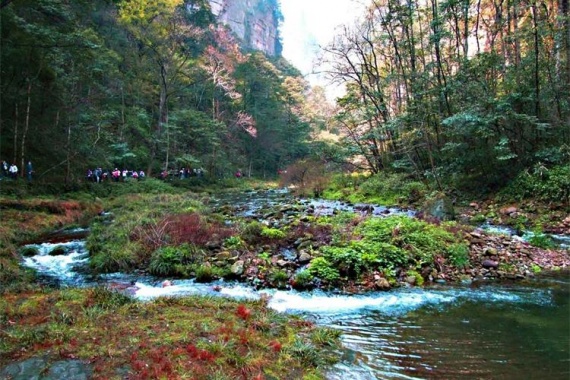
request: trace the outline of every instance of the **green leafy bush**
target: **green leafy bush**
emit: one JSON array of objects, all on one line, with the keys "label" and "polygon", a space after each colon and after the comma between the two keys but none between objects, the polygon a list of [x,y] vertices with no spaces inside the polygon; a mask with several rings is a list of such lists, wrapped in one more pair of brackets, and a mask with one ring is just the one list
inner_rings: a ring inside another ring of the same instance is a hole
[{"label": "green leafy bush", "polygon": [[538,163],[533,169],[523,171],[505,188],[499,193],[502,200],[519,200],[533,198],[545,201],[570,202],[570,165],[561,165],[550,168]]},{"label": "green leafy bush", "polygon": [[535,232],[528,240],[529,243],[534,246],[537,247],[545,249],[549,249],[554,248],[555,245],[554,242],[550,236],[540,232]]},{"label": "green leafy bush", "polygon": [[148,269],[151,274],[162,276],[181,276],[185,275],[184,266],[187,266],[191,264],[195,261],[197,256],[203,255],[203,253],[194,246],[191,246],[187,244],[183,244],[179,246],[169,246],[160,248],[153,253],[151,259]]},{"label": "green leafy bush", "polygon": [[448,259],[452,265],[458,268],[465,268],[469,266],[469,249],[467,245],[463,243],[456,243],[451,245],[447,249],[447,255]]},{"label": "green leafy bush", "polygon": [[[387,244],[383,248],[389,256],[386,259],[395,260],[397,265],[404,265],[409,261],[414,261],[418,265],[425,263],[431,263],[435,254],[439,252],[444,252],[447,246],[457,241],[457,237],[443,228],[420,220],[404,216],[393,216],[386,218],[372,218],[366,221],[360,226],[359,230],[363,236],[364,241],[377,242]],[[389,264],[384,261],[384,265]]]},{"label": "green leafy bush", "polygon": [[333,266],[329,261],[323,257],[317,257],[312,260],[308,269],[311,274],[319,278],[324,281],[328,282],[332,284],[340,279],[340,275],[338,269]]},{"label": "green leafy bush", "polygon": [[420,273],[414,270],[409,270],[406,272],[407,276],[415,277],[415,285],[420,286],[421,286],[424,284],[424,280]]},{"label": "green leafy bush", "polygon": [[261,236],[274,240],[282,239],[286,237],[286,233],[276,228],[274,228],[264,227],[261,232]]},{"label": "green leafy bush", "polygon": [[214,278],[214,272],[212,266],[208,265],[200,265],[196,268],[195,273],[196,281],[199,282],[209,282],[213,280]]},{"label": "green leafy bush", "polygon": [[252,221],[254,222],[249,223],[245,226],[241,232],[241,238],[245,241],[250,243],[254,243],[258,241],[260,239],[263,228],[263,225],[256,221]]},{"label": "green leafy bush", "polygon": [[362,273],[373,270],[381,263],[382,248],[381,244],[377,243],[362,241],[352,241],[347,244],[340,246],[330,246],[322,248],[323,257],[327,259],[339,271],[341,275],[351,278],[358,278]]},{"label": "green leafy bush", "polygon": [[308,270],[302,270],[295,274],[293,278],[293,287],[297,289],[304,289],[311,288],[312,286],[312,282],[314,278],[313,274]]},{"label": "green leafy bush", "polygon": [[242,239],[238,236],[231,236],[227,238],[224,241],[223,245],[229,249],[238,249],[242,247],[243,247],[244,243]]},{"label": "green leafy bush", "polygon": [[289,280],[289,276],[286,271],[279,269],[272,271],[269,276],[269,279],[272,285],[279,288],[284,288]]},{"label": "green leafy bush", "polygon": [[121,246],[115,246],[107,245],[103,247],[97,255],[92,255],[90,263],[92,269],[98,273],[109,273],[121,271],[128,272],[136,268],[138,264],[138,254],[141,250],[140,244],[132,242],[130,242]]}]

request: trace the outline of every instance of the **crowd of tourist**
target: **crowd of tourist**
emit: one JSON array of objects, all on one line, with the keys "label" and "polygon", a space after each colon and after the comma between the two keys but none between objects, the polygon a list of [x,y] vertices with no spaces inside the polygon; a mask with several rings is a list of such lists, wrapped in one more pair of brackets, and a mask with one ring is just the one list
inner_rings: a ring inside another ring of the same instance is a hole
[{"label": "crowd of tourist", "polygon": [[[141,180],[147,176],[143,170],[130,170],[126,169],[120,170],[116,168],[113,170],[103,169],[99,167],[95,169],[88,169],[86,173],[86,180],[90,182],[100,183],[105,181],[122,182],[133,180]],[[204,170],[201,168],[190,169],[192,168],[182,168],[178,170],[165,170],[160,173],[159,178],[164,180],[179,179],[184,179],[192,177],[204,177]]]},{"label": "crowd of tourist", "polygon": [[113,181],[115,182],[133,180],[140,180],[145,178],[145,173],[142,169],[141,171],[123,169],[122,171],[117,168],[113,170],[103,169],[99,167],[93,170],[89,168],[86,173],[86,177],[87,181],[99,183],[106,181]]},{"label": "crowd of tourist", "polygon": [[169,171],[165,170],[161,172],[161,179],[165,180],[171,178],[176,177],[180,179],[184,179],[192,177],[204,177],[204,170],[201,168],[196,168],[192,169],[183,167],[177,171]]},{"label": "crowd of tourist", "polygon": [[[0,167],[1,171],[0,174],[0,178],[10,178],[14,180],[18,179],[19,170],[18,166],[13,162],[10,166],[6,160],[2,160]],[[27,178],[30,183],[32,179],[32,175],[34,172],[33,167],[31,161],[27,161],[29,162],[25,165],[25,173]]]}]

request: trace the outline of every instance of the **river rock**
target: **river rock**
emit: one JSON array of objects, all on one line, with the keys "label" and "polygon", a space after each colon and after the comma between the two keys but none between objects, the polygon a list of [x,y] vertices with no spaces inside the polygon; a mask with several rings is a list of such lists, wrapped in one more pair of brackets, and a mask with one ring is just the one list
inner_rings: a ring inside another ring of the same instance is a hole
[{"label": "river rock", "polygon": [[407,276],[405,280],[406,282],[407,283],[413,286],[414,285],[416,284],[417,278],[414,276]]},{"label": "river rock", "polygon": [[514,214],[518,211],[516,207],[512,206],[508,207],[507,207],[500,209],[500,213],[505,215],[509,215]]},{"label": "river rock", "polygon": [[55,247],[49,252],[50,257],[51,256],[56,256],[65,255],[66,253],[66,248],[63,246],[59,245]]},{"label": "river rock", "polygon": [[299,253],[299,257],[298,259],[299,263],[303,264],[307,263],[311,261],[312,257],[307,251],[303,250],[302,249]]},{"label": "river rock", "polygon": [[242,260],[238,260],[232,265],[230,269],[231,273],[238,276],[243,274],[244,272],[244,261]]},{"label": "river rock", "polygon": [[392,287],[391,286],[389,282],[386,278],[381,277],[377,279],[374,284],[377,289],[382,290],[388,290]]},{"label": "river rock", "polygon": [[281,259],[276,262],[276,264],[280,267],[284,267],[288,265],[289,263],[289,262],[283,259]]},{"label": "river rock", "polygon": [[224,251],[217,253],[215,257],[215,261],[222,262],[228,261],[230,260],[232,256],[230,252],[228,251]]},{"label": "river rock", "polygon": [[246,271],[246,277],[251,278],[256,277],[259,273],[259,268],[256,266],[252,266],[249,266]]},{"label": "river rock", "polygon": [[497,254],[498,253],[496,248],[492,247],[487,247],[484,252],[484,255],[487,256],[496,256]]},{"label": "river rock", "polygon": [[23,380],[40,379],[53,380],[57,379],[84,380],[91,378],[92,370],[90,366],[78,360],[70,360],[58,361],[50,364],[47,359],[37,357],[11,364],[0,370],[0,379],[7,379]]},{"label": "river rock", "polygon": [[484,260],[481,265],[482,265],[483,268],[492,269],[497,269],[498,267],[498,262],[492,260],[486,259],[488,260]]}]

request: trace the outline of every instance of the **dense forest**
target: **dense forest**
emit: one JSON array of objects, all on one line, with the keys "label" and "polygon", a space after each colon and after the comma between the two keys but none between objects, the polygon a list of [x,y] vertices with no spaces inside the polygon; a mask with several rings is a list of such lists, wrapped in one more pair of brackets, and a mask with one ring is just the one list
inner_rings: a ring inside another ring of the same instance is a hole
[{"label": "dense forest", "polygon": [[[361,19],[340,29],[335,39],[323,49],[320,70],[326,72],[332,81],[346,85],[347,93],[330,106],[320,88],[311,89],[299,72],[284,59],[243,49],[230,30],[216,23],[207,0],[102,0],[88,1],[19,0],[2,2],[1,96],[1,158],[22,167],[27,160],[35,161],[36,178],[59,178],[68,183],[82,178],[87,167],[145,169],[152,174],[184,167],[202,167],[209,176],[227,176],[237,169],[258,177],[274,176],[278,170],[298,162],[322,162],[323,170],[354,169],[377,173],[387,170],[400,172],[437,189],[496,190],[518,176],[554,173],[557,178],[567,178],[570,153],[570,27],[568,1],[485,0],[371,1]],[[269,2],[276,14],[280,15],[277,2]]]},{"label": "dense forest", "polygon": [[227,175],[237,168],[261,176],[276,173],[278,167],[295,160],[307,153],[308,123],[301,118],[299,103],[307,86],[297,70],[280,57],[271,59],[258,52],[240,50],[238,42],[229,30],[217,24],[207,1],[164,0],[160,1],[35,1],[19,0],[2,4],[1,158],[22,168],[28,160],[33,160],[37,178],[56,178],[71,182],[82,179],[87,168],[97,167],[145,170],[155,175],[166,169],[201,168],[211,175]]},{"label": "dense forest", "polygon": [[345,132],[348,148],[359,152],[372,172],[378,172],[386,168],[399,168],[423,180],[430,179],[439,188],[451,185],[460,188],[481,187],[494,190],[524,171],[544,173],[551,168],[568,162],[570,135],[570,31],[568,1],[431,0],[427,1],[383,0],[371,2],[361,22],[353,27],[345,27],[323,53],[324,67],[332,79],[347,84],[348,93],[338,101],[339,110],[336,117],[339,128]]}]

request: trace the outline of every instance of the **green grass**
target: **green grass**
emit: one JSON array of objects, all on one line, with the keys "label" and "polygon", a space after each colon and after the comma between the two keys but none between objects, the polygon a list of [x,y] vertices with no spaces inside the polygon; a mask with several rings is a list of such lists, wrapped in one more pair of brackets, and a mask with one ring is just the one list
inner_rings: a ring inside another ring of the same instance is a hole
[{"label": "green grass", "polygon": [[13,361],[41,355],[57,361],[72,354],[76,358],[92,363],[96,378],[114,378],[116,369],[129,365],[131,377],[182,378],[191,374],[193,379],[229,378],[241,378],[245,372],[251,378],[265,373],[292,374],[297,379],[309,374],[317,379],[324,379],[323,368],[339,359],[333,351],[338,348],[340,334],[337,330],[321,329],[297,317],[284,315],[267,308],[263,302],[239,302],[223,298],[201,297],[161,298],[151,302],[135,301],[124,295],[99,287],[99,288],[5,294],[0,303],[1,324],[11,320],[14,324],[4,324],[1,334],[0,355],[0,367]]}]

